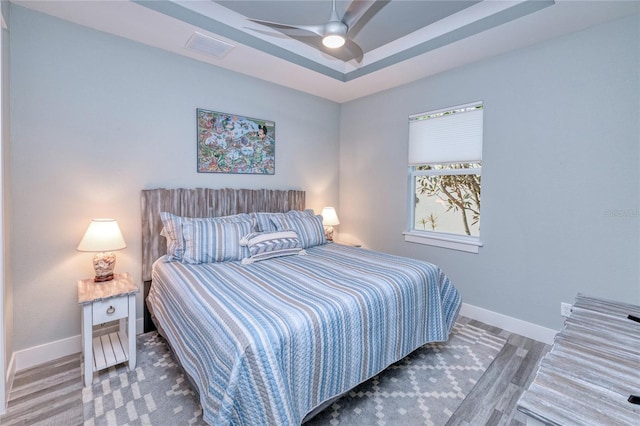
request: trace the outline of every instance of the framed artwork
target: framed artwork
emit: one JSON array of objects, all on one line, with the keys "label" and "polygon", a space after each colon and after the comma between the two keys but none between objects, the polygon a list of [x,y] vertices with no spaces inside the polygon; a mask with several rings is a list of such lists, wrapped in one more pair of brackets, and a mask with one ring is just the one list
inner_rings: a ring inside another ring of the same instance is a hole
[{"label": "framed artwork", "polygon": [[197,108],[197,171],[201,173],[221,173],[260,174],[273,175],[275,171],[275,123],[271,121],[212,111]]}]

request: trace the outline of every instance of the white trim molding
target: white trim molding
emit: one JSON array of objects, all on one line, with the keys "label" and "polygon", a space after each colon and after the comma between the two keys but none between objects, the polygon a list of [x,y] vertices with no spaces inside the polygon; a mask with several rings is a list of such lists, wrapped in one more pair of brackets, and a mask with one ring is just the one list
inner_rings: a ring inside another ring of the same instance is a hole
[{"label": "white trim molding", "polygon": [[483,244],[478,237],[449,234],[432,232],[418,231],[407,231],[403,232],[406,242],[408,242],[429,245],[477,254],[479,251],[479,247],[483,246]]},{"label": "white trim molding", "polygon": [[[20,371],[29,368],[70,355],[78,353],[82,351],[81,342],[81,335],[78,335],[18,351],[14,353],[15,361],[15,371]],[[136,334],[141,334],[144,328],[144,319],[139,317],[136,321]]]},{"label": "white trim molding", "polygon": [[[482,322],[548,344],[552,344],[557,331],[491,311],[471,305],[463,303],[459,314]],[[19,371],[63,357],[81,352],[81,336],[78,335],[15,352],[11,363],[16,367],[9,370]],[[141,333],[144,328],[143,319],[139,317],[136,321],[137,334]]]},{"label": "white trim molding", "polygon": [[463,303],[461,308],[460,315],[480,321],[486,324],[501,328],[508,331],[548,344],[553,344],[555,336],[558,331],[508,316],[469,304]]},{"label": "white trim molding", "polygon": [[15,363],[15,354],[12,354],[11,358],[10,358],[4,378],[4,383],[5,387],[4,390],[5,394],[0,407],[0,415],[5,414],[7,410],[9,393],[13,385],[16,370]]},{"label": "white trim molding", "polygon": [[16,351],[14,354],[16,362],[16,372],[33,367],[40,364],[80,352],[81,348],[81,335],[75,336],[36,346],[22,350]]}]

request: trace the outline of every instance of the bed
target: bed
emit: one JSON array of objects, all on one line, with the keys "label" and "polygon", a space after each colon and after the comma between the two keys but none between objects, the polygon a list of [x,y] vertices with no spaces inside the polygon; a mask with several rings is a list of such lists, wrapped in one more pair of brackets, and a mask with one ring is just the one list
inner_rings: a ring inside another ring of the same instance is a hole
[{"label": "bed", "polygon": [[[210,424],[298,425],[330,401],[370,378],[426,343],[447,340],[460,308],[460,295],[445,274],[434,264],[325,241],[320,218],[304,206],[304,191],[222,190],[200,190],[195,198],[190,190],[143,190],[143,261],[151,261],[146,270],[151,281],[145,290],[149,313],[197,390],[203,409],[203,419]],[[176,224],[182,224],[183,245],[176,258],[176,229],[169,229]],[[194,199],[203,206],[194,208]]]}]

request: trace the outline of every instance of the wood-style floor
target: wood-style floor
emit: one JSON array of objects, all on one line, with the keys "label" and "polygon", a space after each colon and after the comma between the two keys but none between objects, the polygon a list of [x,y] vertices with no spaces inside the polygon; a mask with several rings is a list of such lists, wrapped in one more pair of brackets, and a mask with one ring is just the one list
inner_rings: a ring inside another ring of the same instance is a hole
[{"label": "wood-style floor", "polygon": [[[459,320],[498,334],[507,339],[507,343],[473,389],[448,421],[447,425],[525,425],[526,417],[516,409],[517,400],[533,379],[538,363],[551,346],[476,321],[461,317]],[[81,361],[81,354],[76,354],[17,373],[10,394],[7,413],[0,418],[0,424],[8,426],[21,425],[59,425],[70,426],[83,424]]]}]

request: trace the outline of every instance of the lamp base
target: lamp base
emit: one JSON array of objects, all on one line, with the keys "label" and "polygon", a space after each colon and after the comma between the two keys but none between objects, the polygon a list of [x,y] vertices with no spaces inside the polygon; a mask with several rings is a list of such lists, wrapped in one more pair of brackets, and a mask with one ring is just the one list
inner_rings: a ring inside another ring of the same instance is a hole
[{"label": "lamp base", "polygon": [[109,276],[101,277],[95,276],[93,280],[94,282],[99,283],[104,282],[111,281],[114,279],[114,275],[112,274]]},{"label": "lamp base", "polygon": [[94,268],[95,272],[94,282],[105,282],[113,280],[114,276],[113,272],[115,267],[116,257],[114,253],[109,252],[105,253],[99,253],[94,256],[93,261]]},{"label": "lamp base", "polygon": [[325,236],[327,241],[333,241],[333,237],[334,231],[333,226],[326,226],[325,228],[324,226]]}]

